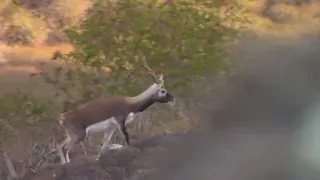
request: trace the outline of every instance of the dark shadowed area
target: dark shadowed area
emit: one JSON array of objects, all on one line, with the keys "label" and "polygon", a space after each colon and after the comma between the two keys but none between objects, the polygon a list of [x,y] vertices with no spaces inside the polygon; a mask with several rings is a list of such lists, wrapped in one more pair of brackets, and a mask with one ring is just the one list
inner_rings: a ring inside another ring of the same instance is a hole
[{"label": "dark shadowed area", "polygon": [[[319,105],[318,95],[319,89],[320,41],[319,37],[312,36],[286,43],[270,39],[244,40],[241,48],[237,48],[236,56],[241,60],[239,69],[215,95],[215,104],[212,108],[212,117],[207,119],[212,130],[207,135],[198,139],[190,139],[192,145],[183,147],[181,151],[189,154],[179,153],[182,157],[182,161],[170,168],[170,173],[163,173],[160,179],[218,179],[236,179],[240,180],[267,179],[318,179],[320,171],[319,166],[319,144],[315,140],[319,132],[316,128],[319,124],[315,108]],[[172,158],[168,158],[173,161],[178,158]]]},{"label": "dark shadowed area", "polygon": [[51,174],[55,173],[56,179],[63,180],[98,180],[107,179],[118,180],[122,179],[189,180],[199,179],[204,180],[265,180],[269,179],[278,180],[308,180],[319,179],[320,171],[320,154],[318,138],[320,124],[317,115],[317,106],[320,87],[319,75],[320,59],[320,37],[314,36],[301,38],[290,42],[283,42],[271,38],[261,39],[245,38],[240,46],[235,47],[235,56],[239,65],[238,70],[216,89],[210,98],[214,101],[211,110],[212,117],[202,117],[204,127],[202,132],[192,132],[185,134],[174,134],[154,137],[136,142],[130,147],[105,153],[99,162],[87,157],[77,158],[74,162],[63,167],[46,167],[31,179],[54,179]]}]

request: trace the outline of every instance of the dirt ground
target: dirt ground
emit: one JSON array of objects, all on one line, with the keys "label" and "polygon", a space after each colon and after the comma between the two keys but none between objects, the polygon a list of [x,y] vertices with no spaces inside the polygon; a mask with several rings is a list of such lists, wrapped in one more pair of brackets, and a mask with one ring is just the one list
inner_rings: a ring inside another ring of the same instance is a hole
[{"label": "dirt ground", "polygon": [[58,51],[64,53],[70,52],[74,48],[68,44],[61,44],[52,46],[44,45],[34,47],[26,46],[9,47],[5,45],[0,46],[0,81],[1,89],[2,93],[10,92],[24,85],[30,77],[30,75],[34,73],[38,73],[43,70],[51,69],[63,64],[60,62],[50,60],[55,52]]}]

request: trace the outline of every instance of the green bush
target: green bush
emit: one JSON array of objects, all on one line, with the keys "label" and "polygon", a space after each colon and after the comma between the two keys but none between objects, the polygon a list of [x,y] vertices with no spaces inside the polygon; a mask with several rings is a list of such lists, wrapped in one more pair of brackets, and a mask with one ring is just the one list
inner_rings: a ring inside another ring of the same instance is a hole
[{"label": "green bush", "polygon": [[[71,53],[60,56],[69,62],[74,62],[73,67],[68,70],[68,78],[63,78],[65,90],[72,89],[82,86],[82,92],[87,95],[77,95],[77,97],[84,97],[80,102],[86,101],[90,99],[89,94],[99,91],[100,93],[104,91],[113,94],[117,94],[134,95],[141,91],[141,85],[146,83],[146,78],[149,78],[143,70],[141,64],[141,60],[145,59],[152,68],[157,72],[163,73],[166,81],[166,87],[172,89],[185,86],[190,82],[194,81],[209,73],[214,73],[224,68],[226,53],[223,49],[223,40],[226,36],[233,35],[234,31],[230,28],[222,25],[223,20],[219,17],[212,1],[178,0],[173,3],[159,3],[153,0],[148,1],[144,0],[129,0],[125,1],[120,1],[116,4],[106,4],[101,2],[97,2],[86,21],[80,26],[69,29],[66,32],[70,39],[76,45],[76,50]],[[110,69],[108,73],[103,72],[106,69]],[[52,76],[50,81],[56,80]],[[70,79],[70,74],[74,75]],[[78,82],[77,86],[74,81]]]},{"label": "green bush", "polygon": [[[152,0],[128,0],[110,4],[100,1],[95,4],[84,24],[68,29],[66,33],[71,41],[75,46],[75,51],[68,54],[57,54],[56,58],[63,58],[67,64],[72,64],[65,67],[57,68],[53,71],[39,73],[44,81],[56,88],[50,100],[36,99],[31,95],[26,98],[11,100],[11,106],[6,102],[0,103],[0,112],[6,112],[6,117],[23,121],[33,125],[45,119],[56,119],[58,113],[72,108],[79,104],[100,96],[105,93],[113,94],[136,95],[150,84],[150,78],[141,66],[141,62],[144,58],[156,72],[164,74],[165,86],[172,91],[190,84],[209,74],[213,75],[226,67],[227,54],[223,47],[226,36],[232,36],[236,33],[232,28],[225,25],[226,19],[221,19],[218,12],[219,8],[215,7],[211,0],[198,1],[194,0],[176,0],[170,3],[162,3]],[[0,131],[6,131],[12,122],[3,121],[0,125]]]}]

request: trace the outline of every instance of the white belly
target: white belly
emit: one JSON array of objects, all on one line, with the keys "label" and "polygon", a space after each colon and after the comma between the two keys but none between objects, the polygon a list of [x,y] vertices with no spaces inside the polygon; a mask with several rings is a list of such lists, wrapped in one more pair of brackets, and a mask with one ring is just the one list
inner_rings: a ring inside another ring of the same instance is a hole
[{"label": "white belly", "polygon": [[[86,133],[87,135],[91,133],[106,132],[106,131],[110,132],[115,130],[117,127],[118,122],[116,120],[113,116],[112,118],[110,118],[101,122],[91,125],[86,128]],[[130,112],[126,119],[125,123],[126,125],[130,123],[134,120],[135,114]]]},{"label": "white belly", "polygon": [[116,122],[115,118],[112,118],[105,120],[101,122],[91,125],[86,128],[86,133],[87,135],[91,133],[96,133],[100,132],[111,131],[117,128]]},{"label": "white belly", "polygon": [[131,112],[131,114],[130,112],[125,122],[126,125],[132,122],[135,118],[135,114]]}]

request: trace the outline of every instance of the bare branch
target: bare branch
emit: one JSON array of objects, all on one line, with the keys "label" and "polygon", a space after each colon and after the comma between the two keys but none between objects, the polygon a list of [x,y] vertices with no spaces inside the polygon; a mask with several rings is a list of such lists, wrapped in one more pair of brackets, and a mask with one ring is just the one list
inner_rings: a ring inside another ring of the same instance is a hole
[{"label": "bare branch", "polygon": [[42,154],[39,160],[34,163],[30,165],[28,169],[33,173],[36,173],[37,171],[47,159],[49,159],[48,157],[57,151],[55,150],[57,149],[53,149],[49,152],[47,153],[46,154],[44,149],[41,153]]},{"label": "bare branch", "polygon": [[52,57],[50,58],[53,60],[57,60],[60,56],[61,58],[61,53],[59,51],[55,51],[57,52],[54,52]]},{"label": "bare branch", "polygon": [[[50,145],[42,144],[37,144],[39,143],[34,144],[33,148],[32,149],[32,153],[39,153],[41,157],[37,157],[33,158],[33,154],[28,157],[27,167],[26,165],[26,170],[19,176],[23,178],[31,176],[37,173],[37,172],[40,168],[46,161],[47,160],[52,160],[48,157],[51,155],[55,152],[56,152],[56,148],[55,150],[54,145],[55,141],[52,142],[48,144]],[[46,149],[48,149],[50,150],[48,153]],[[43,146],[46,146],[46,148],[43,148]]]},{"label": "bare branch", "polygon": [[8,170],[10,174],[10,178],[13,179],[18,179],[18,176],[14,167],[11,159],[9,155],[5,152],[3,152],[3,157]]}]

